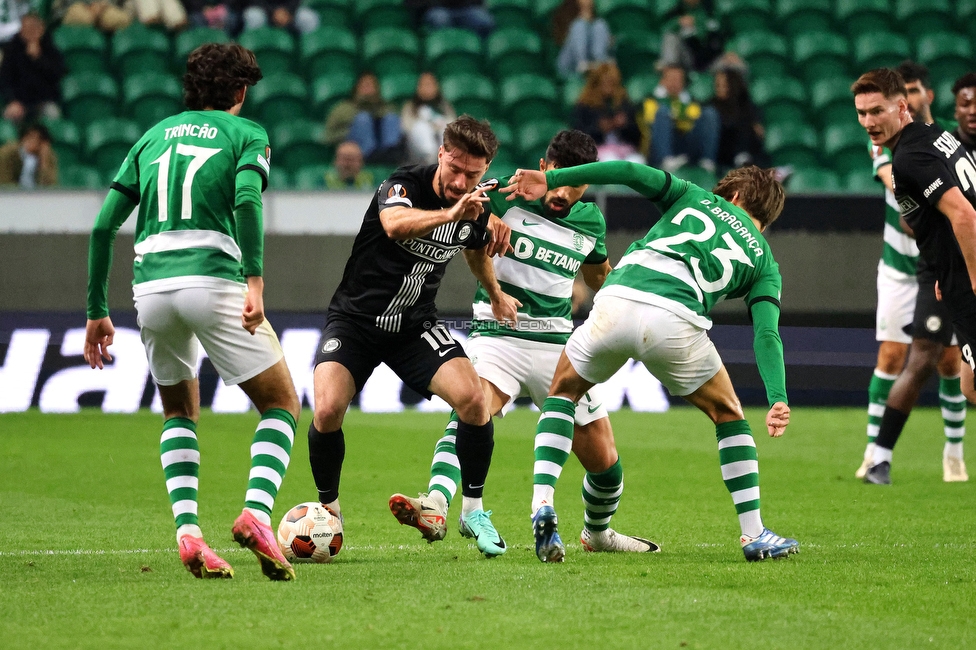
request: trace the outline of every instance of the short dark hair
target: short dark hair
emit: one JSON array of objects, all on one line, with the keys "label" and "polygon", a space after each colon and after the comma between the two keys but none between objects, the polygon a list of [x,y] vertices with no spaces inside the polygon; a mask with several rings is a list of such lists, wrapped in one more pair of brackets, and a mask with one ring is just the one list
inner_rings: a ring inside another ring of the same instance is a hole
[{"label": "short dark hair", "polygon": [[896,70],[889,68],[877,68],[864,73],[851,85],[851,93],[856,96],[862,94],[877,92],[882,94],[885,98],[890,100],[899,94],[907,98],[907,90],[904,80]]},{"label": "short dark hair", "polygon": [[598,157],[596,142],[591,136],[581,131],[567,129],[559,132],[553,137],[548,146],[545,157],[547,162],[552,163],[560,168],[567,168],[597,161]]},{"label": "short dark hair", "polygon": [[208,43],[198,47],[189,54],[187,61],[187,72],[183,75],[184,95],[184,102],[189,110],[201,110],[205,109],[228,110],[236,104],[236,94],[242,87],[255,85],[263,76],[253,52],[237,44],[229,43]]},{"label": "short dark hair", "polygon": [[923,87],[931,90],[929,69],[925,65],[909,60],[903,60],[895,69],[906,83],[920,82]]},{"label": "short dark hair", "polygon": [[785,192],[783,186],[776,178],[776,169],[763,169],[755,165],[747,165],[730,171],[716,184],[713,193],[730,201],[737,192],[741,206],[765,228],[774,222],[781,214],[785,201]]},{"label": "short dark hair", "polygon": [[51,142],[51,136],[48,127],[42,123],[38,122],[33,122],[31,123],[26,123],[20,127],[18,135],[18,140],[22,140],[31,133],[37,133],[44,142]]},{"label": "short dark hair", "polygon": [[477,119],[469,115],[465,114],[448,124],[443,133],[443,146],[446,151],[452,151],[456,148],[469,155],[477,157],[484,157],[489,164],[498,151],[498,141],[488,122]]},{"label": "short dark hair", "polygon": [[976,88],[976,72],[969,72],[957,79],[952,86],[952,93],[955,97],[963,88]]}]

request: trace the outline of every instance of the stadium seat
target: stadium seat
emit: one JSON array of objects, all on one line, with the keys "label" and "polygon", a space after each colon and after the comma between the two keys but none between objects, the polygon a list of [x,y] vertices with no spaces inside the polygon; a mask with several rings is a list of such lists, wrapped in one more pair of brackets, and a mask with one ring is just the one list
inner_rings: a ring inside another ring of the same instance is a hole
[{"label": "stadium seat", "polygon": [[789,193],[824,193],[839,192],[841,188],[840,179],[834,171],[822,168],[808,167],[809,168],[798,169],[791,175],[787,182],[787,189]]},{"label": "stadium seat", "polygon": [[799,168],[811,167],[817,164],[819,151],[817,131],[808,124],[800,122],[789,124],[778,124],[770,125],[766,130],[765,145],[777,165],[791,164]]},{"label": "stadium seat", "polygon": [[882,194],[883,185],[873,177],[871,170],[866,167],[861,170],[851,170],[844,178],[844,188],[849,192],[860,194],[869,194],[877,196]]},{"label": "stadium seat", "polygon": [[97,169],[85,166],[72,164],[64,164],[60,159],[59,153],[59,163],[58,184],[62,187],[76,189],[83,189],[102,190],[108,187],[103,181],[102,176]]},{"label": "stadium seat", "polygon": [[563,108],[566,115],[570,115],[579,98],[580,94],[585,86],[585,80],[580,77],[573,77],[565,82],[562,90],[563,104]]},{"label": "stadium seat", "polygon": [[354,74],[346,72],[328,74],[315,78],[311,85],[312,116],[318,119],[324,119],[336,102],[351,96],[356,78]]},{"label": "stadium seat", "polygon": [[757,79],[764,77],[785,74],[790,57],[785,39],[777,33],[757,30],[752,30],[740,33],[728,44],[726,49],[736,53],[748,62],[752,76]]},{"label": "stadium seat", "polygon": [[916,57],[918,61],[928,66],[933,79],[956,79],[966,73],[975,69],[973,58],[973,50],[968,39],[963,35],[948,32],[939,34],[933,33],[924,34],[918,38],[916,45]]},{"label": "stadium seat", "polygon": [[276,167],[282,168],[294,172],[304,165],[313,164],[326,164],[331,161],[333,153],[330,147],[325,144],[323,131],[324,123],[320,121],[302,120],[289,120],[280,123],[274,127],[271,135],[272,153]]},{"label": "stadium seat", "polygon": [[481,118],[493,113],[497,102],[494,82],[482,75],[454,75],[441,79],[441,91],[443,95],[454,107],[458,114],[467,113],[473,116]]},{"label": "stadium seat", "polygon": [[296,61],[296,47],[294,37],[286,30],[270,27],[261,27],[242,32],[238,38],[240,45],[252,50],[265,77],[281,73],[290,72],[294,61]]},{"label": "stadium seat", "polygon": [[484,68],[482,57],[482,43],[480,38],[473,32],[469,30],[449,28],[432,31],[428,36],[424,44],[425,66],[441,79],[454,74],[468,74],[481,72]]},{"label": "stadium seat", "polygon": [[281,121],[308,117],[308,91],[303,79],[292,73],[281,73],[276,75],[265,76],[260,83],[249,89],[248,100],[244,105],[247,116],[251,116],[267,128]]},{"label": "stadium seat", "polygon": [[652,95],[659,82],[659,74],[652,72],[647,72],[633,77],[626,83],[626,88],[628,95],[632,102],[639,105],[644,99]]},{"label": "stadium seat", "polygon": [[196,48],[206,43],[226,43],[230,40],[226,32],[220,29],[199,27],[186,30],[178,34],[174,40],[173,57],[174,69],[181,73],[185,71],[188,55]]},{"label": "stadium seat", "polygon": [[390,176],[391,176],[398,166],[394,165],[380,165],[368,164],[364,166],[363,170],[372,174],[374,180],[377,186]]},{"label": "stadium seat", "polygon": [[558,97],[554,84],[549,78],[538,75],[528,74],[520,74],[503,79],[499,85],[500,106],[513,123],[520,124],[528,120],[549,117],[557,118],[560,114]]},{"label": "stadium seat", "polygon": [[784,122],[781,114],[792,116],[797,110],[805,111],[807,106],[807,94],[805,86],[797,80],[791,77],[765,77],[756,79],[751,85],[751,94],[753,99],[763,110],[768,121],[773,122]]},{"label": "stadium seat", "polygon": [[325,186],[325,175],[332,165],[319,163],[321,164],[306,165],[295,171],[292,176],[292,188],[299,190],[310,190],[323,189]]},{"label": "stadium seat", "polygon": [[515,136],[513,130],[508,122],[503,120],[492,120],[491,127],[499,142],[500,150],[504,150],[508,151],[510,155],[518,155],[516,151],[518,149],[515,145]]},{"label": "stadium seat", "polygon": [[690,72],[688,82],[687,89],[692,98],[699,102],[704,103],[710,100],[714,94],[714,79],[712,75],[707,73],[700,73]]},{"label": "stadium seat", "polygon": [[636,75],[653,69],[660,53],[661,41],[660,33],[645,31],[638,34],[626,34],[622,36],[616,37],[616,57],[618,66],[624,79],[629,79]]},{"label": "stadium seat", "polygon": [[544,62],[542,42],[539,36],[528,29],[512,28],[507,28],[494,31],[487,39],[485,50],[488,60],[489,68],[497,80],[503,80],[507,77],[514,75],[528,73],[550,73],[549,66]]},{"label": "stadium seat", "polygon": [[124,29],[116,32],[112,39],[112,58],[113,66],[124,77],[148,71],[168,70],[171,59],[170,44],[169,38],[163,33],[147,28],[137,22]]},{"label": "stadium seat", "polygon": [[810,31],[830,31],[833,27],[833,0],[778,0],[775,13],[781,26],[787,34],[794,36]]},{"label": "stadium seat", "polygon": [[361,39],[363,67],[374,72],[380,77],[395,73],[419,73],[418,62],[420,51],[420,45],[417,37],[412,30],[400,27],[382,27],[365,33]]},{"label": "stadium seat", "polygon": [[822,159],[828,165],[839,170],[854,170],[861,166],[865,168],[870,168],[870,157],[868,151],[868,137],[863,127],[854,118],[847,121],[828,125],[822,132]]},{"label": "stadium seat", "polygon": [[149,72],[128,77],[122,83],[122,98],[126,115],[133,120],[144,130],[161,120],[184,110],[182,98],[183,91],[181,83],[172,75]]},{"label": "stadium seat", "polygon": [[810,88],[810,101],[811,115],[817,123],[823,126],[836,123],[852,122],[856,124],[856,115],[853,102],[853,97],[850,91],[850,82],[845,76],[817,80]]},{"label": "stadium seat", "polygon": [[62,26],[53,32],[53,39],[56,46],[63,54],[69,72],[73,73],[82,72],[104,72],[106,68],[106,58],[107,46],[105,37],[102,32],[92,27],[70,26]]},{"label": "stadium seat", "polygon": [[13,123],[6,120],[0,120],[0,144],[4,144],[18,139],[18,129]]},{"label": "stadium seat", "polygon": [[564,0],[536,0],[532,4],[534,18],[537,23],[541,22],[548,25],[552,14],[555,10],[562,2]]},{"label": "stadium seat", "polygon": [[956,17],[962,20],[969,22],[976,18],[976,0],[956,0]]},{"label": "stadium seat", "polygon": [[[74,164],[82,159],[82,152],[80,132],[75,123],[67,119],[59,119],[55,120],[45,120],[44,124],[49,130],[54,148],[59,158],[59,165],[70,165]],[[16,138],[16,129],[12,135]]]},{"label": "stadium seat", "polygon": [[549,119],[542,119],[527,122],[518,127],[516,135],[520,152],[519,159],[525,160],[526,165],[545,157],[545,153],[550,140],[560,131],[568,127],[562,121]]},{"label": "stadium seat", "polygon": [[894,0],[895,16],[899,22],[904,33],[915,35],[930,33],[940,34],[953,30],[954,14],[951,0]]},{"label": "stadium seat", "polygon": [[418,75],[411,73],[396,73],[384,76],[380,80],[380,91],[381,95],[385,100],[399,105],[410,99],[414,96],[416,90]]},{"label": "stadium seat", "polygon": [[118,103],[118,86],[112,77],[103,73],[88,72],[68,75],[63,78],[61,83],[63,104],[65,115],[80,126],[84,126],[96,120],[116,115]]},{"label": "stadium seat", "polygon": [[711,190],[715,185],[717,181],[715,174],[697,165],[685,165],[674,172],[675,176],[692,183],[707,190]]},{"label": "stadium seat", "polygon": [[349,0],[307,0],[304,5],[315,11],[319,16],[321,25],[336,28],[348,29],[352,26],[351,10],[352,2]]},{"label": "stadium seat", "polygon": [[532,0],[488,0],[485,4],[495,21],[496,28],[501,28],[513,26],[518,27],[526,25],[528,21],[527,18],[531,13]]},{"label": "stadium seat", "polygon": [[410,12],[404,5],[403,0],[356,0],[352,2],[354,23],[359,26],[364,34],[373,30],[390,27],[402,29],[410,28],[413,23],[413,18]]},{"label": "stadium seat", "polygon": [[797,35],[793,42],[793,58],[796,69],[800,70],[804,78],[808,83],[812,83],[819,79],[834,78],[840,77],[846,79],[849,74],[850,45],[847,39],[834,32],[812,31]]},{"label": "stadium seat", "polygon": [[649,7],[650,3],[645,0],[597,0],[596,4],[597,14],[605,20],[610,28],[611,33],[615,35],[647,33],[652,32],[652,21],[656,12]]},{"label": "stadium seat", "polygon": [[327,25],[303,35],[300,42],[300,58],[303,72],[307,79],[315,79],[327,74],[339,72],[348,72],[354,74],[356,70],[358,51],[357,39],[351,31],[332,25]]},{"label": "stadium seat", "polygon": [[854,37],[860,34],[890,31],[892,26],[892,12],[890,0],[836,0],[835,12],[836,24],[844,30],[849,37]]},{"label": "stadium seat", "polygon": [[286,190],[292,188],[292,177],[288,170],[278,167],[274,167],[269,175],[268,182],[268,189],[275,190]]},{"label": "stadium seat", "polygon": [[749,31],[767,30],[772,28],[774,15],[771,0],[717,0],[716,5],[717,13],[733,34]]},{"label": "stadium seat", "polygon": [[93,122],[86,128],[86,159],[92,163],[106,179],[106,174],[113,174],[118,170],[132,146],[144,133],[134,121],[115,118],[109,118]]},{"label": "stadium seat", "polygon": [[955,100],[952,90],[955,80],[955,78],[946,77],[933,82],[935,98],[932,107],[933,116],[941,122],[943,121],[954,120]]},{"label": "stadium seat", "polygon": [[905,59],[911,57],[911,48],[908,40],[905,36],[892,32],[862,33],[855,37],[853,43],[853,51],[855,63],[859,69],[864,71],[875,68],[896,65]]}]

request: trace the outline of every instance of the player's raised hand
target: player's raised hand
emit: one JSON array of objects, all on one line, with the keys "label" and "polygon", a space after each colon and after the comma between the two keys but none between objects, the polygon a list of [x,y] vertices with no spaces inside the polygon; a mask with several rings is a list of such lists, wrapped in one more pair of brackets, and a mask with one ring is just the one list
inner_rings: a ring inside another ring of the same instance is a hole
[{"label": "player's raised hand", "polygon": [[245,295],[245,303],[242,312],[242,327],[252,335],[265,319],[265,315],[263,303],[263,278],[256,276],[247,277],[248,289]]},{"label": "player's raised hand", "polygon": [[790,409],[788,405],[783,402],[776,402],[770,409],[766,417],[766,424],[768,432],[771,437],[778,437],[782,436],[790,420]]},{"label": "player's raised hand", "polygon": [[469,193],[465,194],[448,210],[448,214],[453,221],[468,220],[475,220],[480,217],[483,211],[483,204],[490,200],[485,195],[487,187],[479,187]]},{"label": "player's raised hand", "polygon": [[107,348],[113,343],[115,330],[113,323],[109,317],[87,321],[86,330],[86,337],[83,354],[84,358],[91,368],[103,369],[105,360],[112,361],[113,359]]},{"label": "player's raised hand", "polygon": [[510,242],[511,228],[495,215],[490,215],[488,223],[486,228],[491,236],[491,240],[484,250],[489,258],[496,255],[503,256],[514,249]]},{"label": "player's raised hand", "polygon": [[518,169],[512,177],[508,186],[499,190],[501,192],[509,195],[506,200],[512,201],[517,197],[521,197],[527,200],[537,200],[542,198],[545,194],[548,188],[544,172],[536,170]]},{"label": "player's raised hand", "polygon": [[500,325],[514,328],[517,323],[517,308],[522,306],[522,303],[515,298],[503,292],[499,292],[498,295],[491,298],[491,306],[493,315]]}]

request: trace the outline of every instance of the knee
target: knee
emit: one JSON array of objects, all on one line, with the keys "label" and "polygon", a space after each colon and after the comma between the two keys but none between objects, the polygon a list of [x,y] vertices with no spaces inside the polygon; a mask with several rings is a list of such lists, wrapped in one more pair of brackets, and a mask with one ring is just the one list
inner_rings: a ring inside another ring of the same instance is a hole
[{"label": "knee", "polygon": [[348,406],[331,400],[321,400],[316,403],[313,416],[313,424],[318,431],[325,433],[338,430],[342,425],[345,413]]},{"label": "knee", "polygon": [[705,412],[714,424],[719,424],[744,419],[744,415],[738,397],[732,396],[721,400],[718,400],[711,404]]},{"label": "knee", "polygon": [[458,399],[454,407],[460,420],[466,423],[478,426],[486,424],[490,419],[485,398],[480,386],[475,389],[466,390]]}]

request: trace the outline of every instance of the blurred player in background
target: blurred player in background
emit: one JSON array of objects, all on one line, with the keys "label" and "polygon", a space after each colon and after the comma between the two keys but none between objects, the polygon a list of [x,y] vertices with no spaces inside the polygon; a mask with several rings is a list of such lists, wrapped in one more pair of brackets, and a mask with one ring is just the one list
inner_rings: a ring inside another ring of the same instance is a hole
[{"label": "blurred player in background", "polygon": [[[531,201],[542,197],[550,186],[597,184],[626,184],[657,204],[663,215],[643,239],[634,243],[607,278],[585,323],[573,332],[560,359],[537,427],[536,442],[555,436],[572,438],[575,406],[591,387],[610,378],[630,357],[640,361],[672,392],[704,411],[715,425],[723,480],[732,497],[741,527],[740,542],[747,561],[785,557],[798,551],[798,541],[781,537],[766,528],[761,520],[757,454],[752,434],[721,358],[706,333],[712,324],[709,314],[714,305],[725,298],[745,298],[753,321],[755,354],[770,406],[765,422],[770,436],[781,437],[789,422],[782,343],[778,331],[781,283],[778,266],[762,233],[781,214],[786,193],[772,171],[749,166],[730,171],[711,192],[655,168],[626,162],[604,162],[542,172],[519,170],[506,190]],[[537,555],[543,562],[564,557],[555,510],[538,490],[533,499],[533,526]]]},{"label": "blurred player in background", "polygon": [[[514,231],[514,251],[494,261],[494,273],[503,291],[521,301],[515,328],[503,325],[493,316],[489,292],[480,284],[474,298],[474,320],[466,348],[480,379],[490,414],[504,417],[519,396],[528,395],[538,407],[544,403],[560,353],[572,330],[572,294],[574,280],[579,272],[590,287],[598,291],[611,269],[605,248],[606,222],[596,204],[580,202],[587,185],[556,187],[538,200],[509,202],[499,192],[489,192],[491,214],[501,217]],[[608,527],[623,490],[623,473],[613,440],[609,419],[596,388],[585,392],[574,412],[574,435],[569,438],[554,436],[536,441],[536,481],[551,503],[554,486],[571,447],[587,471],[583,485],[584,523],[581,541],[587,551],[656,552],[660,547],[648,540],[622,535]],[[445,538],[446,516],[461,477],[455,449],[457,414],[453,413],[444,435],[435,446],[428,491],[415,498],[395,493],[388,504],[399,522],[417,528],[429,543]],[[580,131],[563,130],[552,139],[539,168],[543,171],[589,163],[598,160],[594,138]]]},{"label": "blurred player in background", "polygon": [[491,224],[485,191],[498,182],[479,184],[498,148],[497,140],[487,123],[464,115],[446,126],[436,165],[401,167],[382,183],[366,213],[339,286],[331,302],[314,369],[315,408],[308,435],[310,463],[321,503],[338,515],[340,475],[345,452],[343,417],[355,394],[361,390],[375,368],[384,361],[408,386],[428,399],[437,394],[457,412],[457,455],[463,486],[462,532],[476,539],[478,547],[486,556],[501,555],[507,548],[481,504],[494,443],[492,421],[477,374],[462,347],[437,320],[435,297],[448,262],[460,251],[489,296],[491,313],[499,322],[515,322],[519,302],[502,291],[495,277],[490,255],[507,252],[510,229],[496,218]]},{"label": "blurred player in background", "polygon": [[264,315],[262,198],[268,181],[270,149],[264,128],[238,116],[248,89],[263,77],[252,52],[236,44],[205,44],[189,54],[184,82],[184,100],[189,110],[156,124],[133,146],[117,174],[93,228],[90,246],[85,358],[93,368],[102,368],[115,333],[107,307],[107,288],[115,233],[137,205],[133,290],[139,325],[154,382],[158,385],[165,419],[161,441],[161,458],[176,525],[181,560],[196,578],[232,578],[234,570],[208,547],[199,528],[197,498],[200,456],[196,433],[200,402],[197,368],[200,344],[226,384],[239,384],[262,416],[251,445],[251,467],[243,511],[232,527],[235,540],[255,553],[266,576],[273,580],[294,580],[294,570],[280,552],[269,518],[289,461],[300,405],[276,335]]}]

